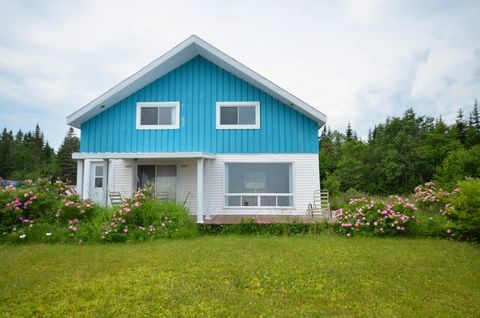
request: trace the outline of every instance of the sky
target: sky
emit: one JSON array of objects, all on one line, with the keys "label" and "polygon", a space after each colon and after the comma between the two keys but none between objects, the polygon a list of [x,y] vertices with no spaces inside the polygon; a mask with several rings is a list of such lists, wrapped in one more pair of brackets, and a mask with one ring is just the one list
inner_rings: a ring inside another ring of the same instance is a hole
[{"label": "sky", "polygon": [[387,116],[401,116],[410,106],[420,115],[441,117],[448,122],[453,122],[459,107],[470,112],[475,98],[480,98],[480,1],[444,0],[402,1],[389,0],[301,1],[260,0],[222,1],[211,0],[193,1],[122,0],[74,1],[0,0],[0,128],[32,130],[37,121],[51,145],[57,150],[67,130],[66,117],[178,44],[192,34],[197,35],[255,71],[326,114],[328,127],[344,131],[349,121],[362,138],[374,125],[385,121]]}]

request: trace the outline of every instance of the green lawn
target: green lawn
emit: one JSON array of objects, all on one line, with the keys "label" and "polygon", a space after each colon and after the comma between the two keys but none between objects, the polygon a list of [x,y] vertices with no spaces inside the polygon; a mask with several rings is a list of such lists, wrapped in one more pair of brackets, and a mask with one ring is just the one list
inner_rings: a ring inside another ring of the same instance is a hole
[{"label": "green lawn", "polygon": [[286,316],[291,317],[310,316],[431,316],[478,316],[480,312],[480,249],[467,244],[443,240],[421,239],[391,239],[327,237],[275,237],[220,236],[196,238],[189,240],[157,241],[152,243],[80,246],[68,245],[0,245],[0,312],[2,316],[62,316],[66,315],[119,316],[229,316]]}]

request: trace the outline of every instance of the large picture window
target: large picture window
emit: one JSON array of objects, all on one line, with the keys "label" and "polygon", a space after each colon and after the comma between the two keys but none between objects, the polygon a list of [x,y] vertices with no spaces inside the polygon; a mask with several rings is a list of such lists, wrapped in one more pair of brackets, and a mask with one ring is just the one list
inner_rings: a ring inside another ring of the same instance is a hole
[{"label": "large picture window", "polygon": [[216,107],[216,125],[217,129],[260,129],[260,102],[217,102]]},{"label": "large picture window", "polygon": [[138,102],[137,105],[137,120],[136,129],[179,129],[180,107],[179,102]]},{"label": "large picture window", "polygon": [[293,206],[292,174],[292,168],[290,163],[226,163],[225,168],[225,206],[230,207],[289,207]]}]

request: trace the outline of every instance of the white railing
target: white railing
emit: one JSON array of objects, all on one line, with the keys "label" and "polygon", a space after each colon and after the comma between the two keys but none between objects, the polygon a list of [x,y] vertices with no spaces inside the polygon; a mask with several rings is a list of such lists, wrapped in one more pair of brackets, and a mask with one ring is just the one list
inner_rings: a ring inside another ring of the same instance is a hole
[{"label": "white railing", "polygon": [[[293,194],[289,193],[224,193],[225,202],[225,206],[228,207],[261,207],[259,208],[266,207],[293,207]],[[230,197],[239,197],[239,205],[230,205],[227,198]],[[288,201],[288,205],[279,205],[278,198],[281,197],[286,197],[290,198]],[[269,205],[261,205],[262,198],[274,198],[274,205],[270,204],[271,201],[268,201]],[[250,202],[252,204],[242,204],[246,202],[248,203]],[[248,201],[244,200],[245,197]]]}]

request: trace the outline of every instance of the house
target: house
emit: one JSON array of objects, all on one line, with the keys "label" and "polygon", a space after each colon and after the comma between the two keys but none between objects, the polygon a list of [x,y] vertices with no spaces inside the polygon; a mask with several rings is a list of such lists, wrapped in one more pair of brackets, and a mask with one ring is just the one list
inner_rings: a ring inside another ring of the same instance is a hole
[{"label": "house", "polygon": [[131,197],[138,188],[153,184],[156,195],[167,199],[185,202],[200,224],[215,215],[304,215],[315,191],[320,189],[318,153],[318,130],[327,122],[324,114],[248,68],[198,37],[193,35],[165,54],[88,104],[67,117],[67,124],[81,129],[81,151],[73,154],[73,159],[77,160],[77,190],[82,197],[107,204],[109,192],[120,192],[123,197]]}]

